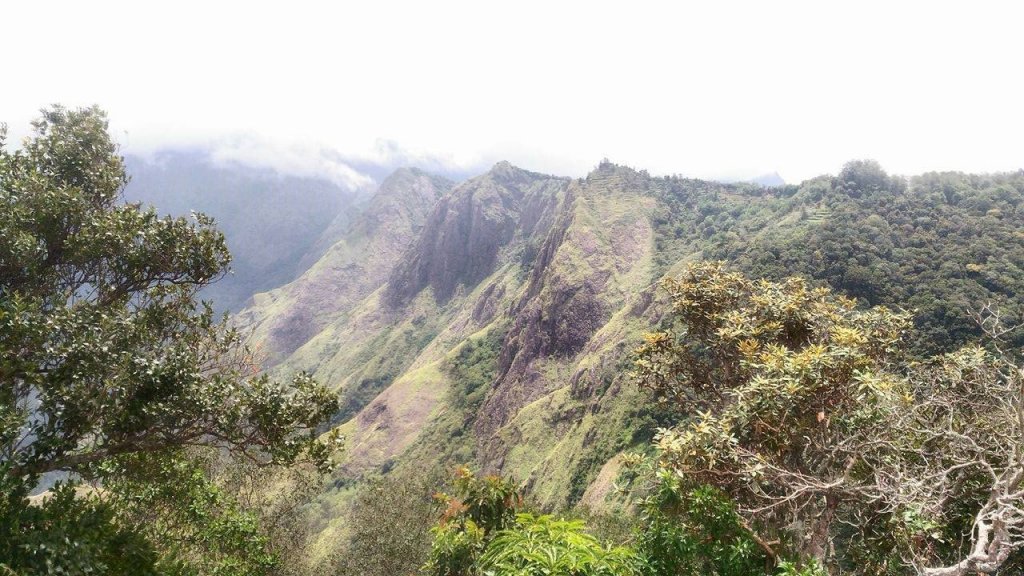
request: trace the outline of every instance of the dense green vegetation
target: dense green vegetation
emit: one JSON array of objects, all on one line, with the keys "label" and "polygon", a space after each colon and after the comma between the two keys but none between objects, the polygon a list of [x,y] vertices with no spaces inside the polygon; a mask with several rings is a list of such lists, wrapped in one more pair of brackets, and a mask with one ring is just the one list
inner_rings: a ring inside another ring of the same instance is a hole
[{"label": "dense green vegetation", "polygon": [[[988,302],[999,305],[1009,325],[1021,316],[1020,297],[1024,290],[1024,173],[975,176],[958,173],[930,173],[907,180],[888,176],[875,162],[850,162],[836,178],[818,178],[801,185],[785,203],[797,211],[797,220],[772,228],[753,238],[742,233],[708,245],[704,257],[727,260],[753,277],[781,278],[794,273],[813,278],[867,305],[884,304],[914,310],[915,325],[921,336],[912,344],[918,353],[951,351],[982,336],[979,327],[967,310],[977,311]],[[733,231],[732,219],[726,217],[715,229]],[[1024,345],[1024,336],[1016,333],[1013,345]],[[771,211],[761,217],[772,218]]]},{"label": "dense green vegetation", "polygon": [[478,477],[463,467],[458,471],[455,481],[456,495],[439,495],[445,509],[437,527],[433,530],[434,542],[424,573],[436,576],[468,576],[476,574],[503,574],[527,576],[549,574],[612,576],[629,576],[641,574],[641,557],[624,547],[605,546],[584,531],[584,522],[528,513],[522,497],[510,482],[495,476]]},{"label": "dense green vegetation", "polygon": [[[592,522],[537,512],[510,481],[496,476],[478,477],[465,468],[456,471],[453,495],[439,494],[443,510],[433,531],[433,545],[423,573],[432,576],[512,575],[617,576],[749,575],[775,572],[775,565],[755,543],[727,496],[710,487],[686,488],[675,475],[646,466],[644,471],[633,471],[637,483],[624,543],[604,541]],[[781,567],[783,573],[796,573],[794,568]]]},{"label": "dense green vegetation", "polygon": [[[383,300],[386,270],[379,270],[336,315],[275,358],[296,354],[270,372],[279,376],[307,366],[330,379],[330,394],[303,372],[283,383],[271,379],[231,325],[198,299],[230,262],[224,238],[208,217],[171,218],[122,201],[126,173],[99,110],[46,109],[23,149],[0,156],[0,572],[194,575],[671,576],[821,575],[830,574],[960,576],[1020,571],[1024,524],[1024,408],[1016,331],[1024,265],[1024,173],[984,176],[929,174],[905,181],[869,161],[850,162],[839,175],[776,188],[658,177],[605,163],[575,183],[500,165],[477,182],[449,192],[446,211],[427,218],[437,239],[468,230],[490,250],[463,278],[442,278],[443,299],[409,282],[400,301]],[[466,268],[465,253],[441,254],[443,241],[389,257]],[[413,174],[393,182],[395,198],[435,199],[440,191]],[[350,460],[332,470],[330,458],[340,432],[349,433]],[[284,290],[272,298],[265,319],[295,313]],[[304,314],[332,292],[310,277]],[[46,475],[62,478],[51,491],[31,496]],[[437,472],[463,462],[450,485]],[[384,243],[367,228],[367,247]],[[425,215],[406,221],[409,237]]]},{"label": "dense green vegetation", "polygon": [[[120,202],[126,178],[123,163],[109,137],[105,114],[95,109],[68,110],[56,107],[45,110],[20,151],[8,152],[0,131],[0,483],[5,494],[0,512],[0,567],[18,574],[83,573],[134,574],[270,574],[279,564],[252,512],[199,466],[198,452],[213,450],[265,465],[293,465],[303,460],[326,469],[335,436],[320,440],[318,428],[337,408],[336,399],[304,373],[285,384],[260,375],[238,334],[195,297],[198,291],[223,274],[229,258],[222,236],[208,217],[172,218]],[[27,496],[45,474],[65,474],[64,485],[33,503]]]},{"label": "dense green vegetation", "polygon": [[[950,351],[981,336],[978,325],[965,311],[991,302],[999,304],[1007,319],[1020,318],[1018,296],[1024,289],[1024,172],[986,175],[955,173],[930,173],[908,179],[887,175],[875,161],[852,161],[835,177],[823,176],[800,184],[767,189],[751,185],[725,185],[670,177],[652,188],[660,203],[656,217],[660,262],[669,267],[697,247],[703,259],[725,260],[751,276],[778,279],[797,274],[812,278],[868,305],[885,304],[915,310],[915,326],[922,334],[914,343],[917,353]],[[1024,344],[1017,334],[1015,344]]]},{"label": "dense green vegetation", "polygon": [[[830,573],[853,570],[859,573],[948,575],[1007,570],[1021,541],[1019,507],[1024,501],[1024,401],[1021,371],[1012,356],[990,353],[975,345],[918,362],[903,353],[911,316],[879,307],[867,309],[794,276],[781,282],[751,281],[714,263],[691,265],[681,276],[664,281],[676,322],[674,328],[649,334],[637,353],[636,379],[657,401],[687,406],[687,416],[657,436],[658,466],[693,484],[715,486],[734,502],[743,526],[777,564],[826,567]],[[996,322],[985,324],[996,339],[1003,331]]]},{"label": "dense green vegetation", "polygon": [[483,400],[497,367],[498,358],[505,335],[504,331],[494,330],[481,339],[471,339],[458,349],[457,353],[447,364],[446,368],[454,384],[449,392],[452,405],[466,416],[467,420],[476,412]]}]

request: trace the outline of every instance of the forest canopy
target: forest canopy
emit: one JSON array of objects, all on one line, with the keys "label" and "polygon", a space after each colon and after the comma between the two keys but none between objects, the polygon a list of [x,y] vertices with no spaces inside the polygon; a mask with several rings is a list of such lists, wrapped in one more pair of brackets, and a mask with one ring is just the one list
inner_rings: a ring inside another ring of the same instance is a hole
[{"label": "forest canopy", "polygon": [[[1013,358],[973,345],[922,360],[909,359],[904,352],[911,316],[881,307],[862,309],[853,301],[794,277],[778,282],[750,280],[718,263],[701,263],[662,283],[672,305],[673,328],[649,334],[637,353],[636,379],[661,402],[684,407],[687,417],[655,438],[659,466],[694,486],[711,485],[729,496],[749,533],[771,558],[815,565],[835,573],[850,570],[878,574],[911,570],[927,576],[951,576],[1003,570],[1024,541],[1024,373]],[[993,338],[1004,333],[997,324],[989,324]]]}]

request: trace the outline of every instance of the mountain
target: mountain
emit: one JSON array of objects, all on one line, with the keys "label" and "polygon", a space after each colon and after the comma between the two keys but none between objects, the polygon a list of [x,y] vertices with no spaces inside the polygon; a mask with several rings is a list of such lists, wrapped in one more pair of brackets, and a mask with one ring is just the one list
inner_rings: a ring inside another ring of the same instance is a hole
[{"label": "mountain", "polygon": [[345,535],[345,507],[362,479],[380,474],[421,475],[462,463],[515,478],[544,509],[561,509],[581,503],[598,507],[610,493],[622,451],[645,446],[663,420],[661,410],[629,381],[631,352],[667,311],[657,281],[695,259],[724,259],[753,276],[778,277],[799,273],[868,304],[915,307],[927,351],[949,350],[979,335],[964,310],[985,301],[1001,303],[1011,319],[1024,286],[1024,172],[998,175],[928,174],[909,180],[887,176],[874,162],[852,162],[839,174],[779,187],[656,177],[605,161],[584,179],[570,179],[534,173],[501,162],[486,173],[450,188],[422,173],[399,171],[374,196],[421,199],[402,203],[397,225],[371,226],[397,209],[368,210],[355,217],[347,235],[294,283],[254,298],[254,305],[237,316],[265,347],[270,371],[308,370],[339,394],[343,406],[334,423],[346,436],[345,460],[318,509],[322,548],[326,551]]},{"label": "mountain", "polygon": [[[344,313],[320,315],[327,319],[315,336],[305,332],[285,347],[264,336],[273,371],[307,370],[339,393],[344,407],[337,420],[348,440],[346,460],[338,478],[338,486],[383,470],[405,473],[444,469],[460,461],[511,474],[527,484],[547,506],[564,506],[582,498],[596,472],[620,450],[653,432],[654,422],[624,377],[623,360],[651,320],[647,310],[654,293],[653,284],[677,258],[675,245],[661,239],[658,222],[674,199],[668,191],[690,185],[704,187],[703,195],[727,190],[727,202],[745,206],[767,194],[760,187],[658,179],[607,163],[583,180],[574,180],[533,173],[501,162],[486,173],[462,183],[440,197],[425,217],[423,227],[394,262],[385,282],[356,304],[340,290]],[[337,266],[333,248],[308,274],[281,290],[254,297],[256,305],[239,315],[240,323],[260,326],[287,325],[291,318],[311,315],[284,295],[301,291],[319,294],[322,303],[308,310],[326,310],[339,282],[314,271]],[[326,496],[324,544],[327,548],[342,529],[348,490]]]},{"label": "mountain", "polygon": [[770,187],[782,186],[786,184],[783,178],[776,171],[758,176],[749,180],[752,183]]},{"label": "mountain", "polygon": [[293,279],[311,265],[335,242],[361,198],[359,193],[341,187],[326,179],[285,176],[268,169],[258,169],[236,164],[214,163],[206,153],[197,151],[164,151],[149,159],[129,155],[125,160],[131,179],[125,190],[126,201],[152,205],[162,214],[187,215],[192,211],[203,212],[215,218],[218,226],[225,234],[233,259],[232,272],[204,291],[203,298],[212,300],[218,309],[236,311],[255,293],[279,286]]},{"label": "mountain", "polygon": [[255,295],[251,305],[234,317],[238,326],[252,331],[252,337],[269,355],[270,364],[283,359],[346,314],[363,299],[384,284],[395,265],[417,237],[434,203],[453,186],[449,180],[414,169],[400,169],[383,181],[379,189],[353,219],[346,211],[331,223],[317,242],[333,237],[337,240],[327,247],[315,245],[311,252],[323,254],[300,277],[278,289]]}]

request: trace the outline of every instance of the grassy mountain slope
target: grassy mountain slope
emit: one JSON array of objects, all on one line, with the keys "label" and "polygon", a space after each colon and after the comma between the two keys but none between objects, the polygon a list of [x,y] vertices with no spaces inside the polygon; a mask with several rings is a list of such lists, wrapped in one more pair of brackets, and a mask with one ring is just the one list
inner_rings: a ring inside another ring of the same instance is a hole
[{"label": "grassy mountain slope", "polygon": [[271,364],[282,360],[350,312],[359,303],[383,284],[399,259],[416,238],[436,200],[451,188],[452,183],[444,178],[429,175],[414,169],[401,169],[386,179],[365,206],[319,259],[297,279],[282,287],[253,296],[253,305],[236,316],[237,323],[244,328],[253,329],[253,339],[262,345]]},{"label": "grassy mountain slope", "polygon": [[[321,510],[324,549],[344,536],[345,505],[359,479],[371,473],[420,474],[462,462],[515,477],[547,508],[600,503],[609,492],[620,451],[647,442],[660,419],[628,379],[630,352],[664,311],[655,283],[690,259],[727,258],[749,274],[772,276],[802,273],[871,303],[918,306],[925,311],[919,326],[933,349],[949,348],[975,333],[966,321],[945,332],[956,307],[992,299],[1011,308],[1020,293],[1024,257],[1024,173],[979,177],[936,173],[907,181],[887,176],[870,163],[853,163],[839,175],[776,188],[651,176],[606,162],[584,179],[570,180],[530,173],[504,164],[443,194],[426,218],[422,231],[396,261],[385,282],[285,357],[277,367],[308,370],[339,391],[345,406],[337,421],[349,441],[345,462]],[[266,313],[268,319],[285,317],[291,310],[284,304]],[[326,284],[317,291],[327,307],[333,291]]]}]

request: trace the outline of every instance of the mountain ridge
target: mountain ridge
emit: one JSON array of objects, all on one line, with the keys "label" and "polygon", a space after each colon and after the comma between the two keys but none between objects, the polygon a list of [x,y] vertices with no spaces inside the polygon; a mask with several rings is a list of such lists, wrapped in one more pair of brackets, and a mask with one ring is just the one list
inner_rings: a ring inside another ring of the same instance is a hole
[{"label": "mountain ridge", "polygon": [[[463,463],[514,477],[546,508],[561,508],[583,501],[598,506],[608,494],[621,451],[645,444],[659,424],[658,411],[628,379],[628,358],[644,332],[658,325],[664,312],[656,282],[691,261],[711,258],[733,260],[740,269],[767,276],[795,273],[848,287],[852,296],[883,303],[916,296],[870,293],[860,259],[879,269],[909,274],[925,265],[944,270],[942,260],[914,246],[884,248],[897,231],[925,239],[934,225],[914,212],[942,214],[952,222],[946,234],[968,234],[966,222],[986,223],[988,261],[1024,261],[1024,236],[1013,236],[1024,220],[1024,175],[969,177],[946,174],[923,175],[909,182],[877,172],[872,166],[854,166],[850,172],[777,188],[663,177],[604,162],[584,178],[571,179],[537,175],[504,163],[443,193],[423,218],[423,227],[394,260],[387,279],[270,368],[274,370],[307,370],[339,393],[344,407],[335,422],[347,439],[346,460],[335,478],[345,487],[377,474],[419,474]],[[967,293],[1006,299],[1024,288],[971,273],[943,288],[927,306]],[[344,535],[346,489],[325,494],[323,544]],[[883,248],[857,254],[839,249],[868,242]],[[955,345],[957,334],[933,342],[939,348]],[[466,249],[480,246],[486,257],[468,259]],[[945,188],[963,189],[959,201]],[[447,271],[431,278],[431,266]],[[333,297],[328,283],[321,297]],[[974,198],[991,198],[975,206]]]},{"label": "mountain ridge", "polygon": [[[268,292],[254,295],[248,307],[236,316],[236,324],[252,333],[251,339],[263,342],[271,363],[278,361],[304,344],[327,325],[383,284],[393,265],[419,232],[426,215],[436,200],[452,187],[452,181],[412,168],[398,169],[382,182],[378,190],[351,221],[345,223],[345,229],[309,269],[289,284]],[[287,312],[275,316],[274,311],[286,307]]]},{"label": "mountain ridge", "polygon": [[567,179],[560,179],[516,168],[507,162],[499,162],[485,174],[462,183],[449,194],[441,198],[430,216],[411,256],[400,264],[389,279],[385,297],[388,303],[396,306],[407,301],[429,285],[438,301],[449,299],[459,285],[474,285],[492,272],[500,250],[513,240],[513,235],[518,231],[527,236],[531,235],[535,226],[542,223],[543,211],[553,203]]}]

